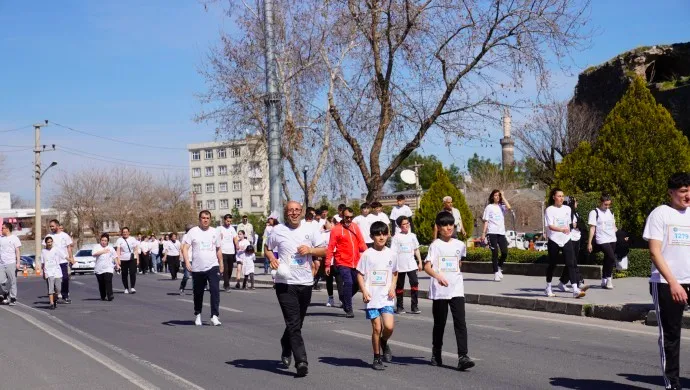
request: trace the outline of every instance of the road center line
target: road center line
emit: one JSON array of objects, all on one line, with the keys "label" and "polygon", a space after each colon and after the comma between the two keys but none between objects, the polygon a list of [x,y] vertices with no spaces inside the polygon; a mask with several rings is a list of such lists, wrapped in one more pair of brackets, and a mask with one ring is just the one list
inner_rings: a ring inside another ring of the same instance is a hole
[{"label": "road center line", "polygon": [[[219,309],[231,312],[238,313],[242,313],[243,311],[236,309],[219,306]],[[190,303],[194,303],[194,301],[193,300],[181,299],[177,299],[178,301]],[[210,304],[205,302],[202,304],[207,307],[210,307]]]},{"label": "road center line", "polygon": [[[413,344],[411,344],[394,340],[389,340],[388,344],[427,353],[430,355],[433,351],[431,349]],[[367,340],[371,340],[371,334],[362,334],[345,330],[333,330],[337,333],[354,337]],[[442,352],[443,356],[451,358],[458,358],[457,354],[449,353],[451,352]],[[478,358],[472,357],[473,360],[479,361],[483,360]]]},{"label": "road center line", "polygon": [[70,282],[78,285],[84,285],[84,283],[79,281],[72,281]]}]

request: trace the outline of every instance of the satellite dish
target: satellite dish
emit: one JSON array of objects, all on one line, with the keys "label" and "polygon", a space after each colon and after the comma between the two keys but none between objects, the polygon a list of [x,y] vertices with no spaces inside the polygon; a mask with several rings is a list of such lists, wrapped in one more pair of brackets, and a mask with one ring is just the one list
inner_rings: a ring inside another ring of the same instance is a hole
[{"label": "satellite dish", "polygon": [[400,173],[400,177],[402,181],[408,184],[416,184],[417,182],[416,175],[414,171],[410,170],[404,170]]}]

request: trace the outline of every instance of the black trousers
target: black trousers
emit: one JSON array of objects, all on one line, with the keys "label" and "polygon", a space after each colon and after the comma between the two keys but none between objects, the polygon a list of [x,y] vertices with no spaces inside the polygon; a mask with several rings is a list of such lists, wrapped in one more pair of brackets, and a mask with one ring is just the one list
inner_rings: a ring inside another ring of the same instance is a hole
[{"label": "black trousers", "polygon": [[[489,246],[492,252],[492,260],[493,272],[495,273],[499,271],[499,267],[502,267],[508,255],[508,243],[505,235],[495,234],[488,234]],[[498,251],[500,247],[501,254],[499,259]]]},{"label": "black trousers", "polygon": [[234,264],[236,260],[236,254],[228,254],[222,253],[224,267],[223,278],[223,289],[228,289],[230,286],[230,282],[233,270]]},{"label": "black trousers", "polygon": [[[121,260],[121,272],[122,282],[125,289],[131,288],[135,287],[137,272],[137,267],[135,258],[130,260]],[[128,276],[131,282],[131,286],[128,282]]]},{"label": "black trousers", "polygon": [[293,355],[295,363],[307,362],[307,355],[305,346],[301,331],[308,307],[311,301],[312,291],[312,286],[292,285],[281,283],[275,285],[276,294],[279,302],[286,326],[284,333],[280,340],[282,349],[281,356],[288,356]]},{"label": "black trousers", "polygon": [[96,274],[96,278],[97,278],[100,295],[101,300],[107,299],[109,301],[114,299],[112,281],[113,277],[113,273],[107,272],[100,274]]},{"label": "black trousers", "polygon": [[69,284],[70,274],[68,266],[68,263],[61,263],[60,266],[63,275],[61,285],[61,295],[63,299],[68,299],[69,297]]},{"label": "black trousers", "polygon": [[399,272],[396,287],[396,305],[398,309],[403,309],[403,302],[405,279],[406,274],[409,278],[409,282],[411,289],[411,310],[415,311],[414,310],[418,308],[418,291],[419,283],[418,281],[417,270],[406,272]]},{"label": "black trousers", "polygon": [[250,286],[253,290],[254,286],[254,273],[250,273],[252,274],[246,275],[245,274],[242,287],[244,290],[247,286],[248,279],[250,282]]},{"label": "black trousers", "polygon": [[468,351],[467,342],[467,328],[465,318],[465,297],[454,297],[450,299],[441,299],[433,300],[432,305],[432,314],[434,319],[432,345],[434,350],[442,351],[444,333],[449,309],[449,307],[453,318],[453,323],[456,339],[458,356],[467,355]]},{"label": "black trousers", "polygon": [[576,270],[577,276],[577,280],[574,282],[570,279],[570,272],[568,267],[563,267],[562,273],[560,279],[559,279],[561,283],[566,284],[570,281],[570,284],[575,283],[584,284],[584,281],[579,271],[578,264],[578,253],[580,246],[580,241],[572,241],[571,245],[573,252],[574,259]]},{"label": "black trousers", "polygon": [[206,284],[207,282],[209,284],[211,315],[219,316],[219,302],[220,298],[219,287],[220,277],[219,270],[219,266],[215,266],[206,271],[192,272],[193,285],[194,315],[201,314],[203,305],[203,297]]},{"label": "black trousers", "polygon": [[151,258],[150,259],[150,254],[142,254],[144,253],[140,254],[139,269],[142,273],[142,274],[146,274],[149,270]]},{"label": "black trousers", "polygon": [[616,257],[615,253],[616,243],[612,242],[613,243],[597,244],[593,244],[593,250],[590,255],[592,258],[589,263],[594,264],[593,259],[594,255],[598,252],[604,252],[604,258],[602,270],[602,275],[604,278],[608,278],[612,277],[613,270],[615,266],[616,262]]},{"label": "black trousers", "polygon": [[[683,313],[685,308],[685,303],[678,303],[674,302],[671,294],[669,285],[666,283],[650,283],[650,292],[652,296],[656,312],[659,332],[659,337],[658,341],[660,354],[660,361],[666,388],[670,388],[673,384],[680,388],[679,367],[680,343]],[[690,295],[690,284],[683,284],[686,293]]]},{"label": "black trousers", "polygon": [[172,279],[173,280],[177,280],[177,275],[179,271],[180,267],[180,256],[167,256],[168,269],[170,272]]},{"label": "black trousers", "polygon": [[331,264],[330,269],[330,274],[325,277],[328,296],[331,297],[333,296],[333,281],[335,280],[336,284],[336,288],[338,293],[338,298],[340,302],[343,302],[343,295],[342,291],[343,287],[342,278],[338,270],[338,268]]},{"label": "black trousers", "polygon": [[566,268],[568,269],[570,280],[577,284],[578,276],[574,253],[572,249],[572,241],[569,241],[562,247],[553,241],[549,239],[547,245],[549,263],[546,272],[546,282],[551,284],[555,267],[559,261],[559,252],[562,252]]}]

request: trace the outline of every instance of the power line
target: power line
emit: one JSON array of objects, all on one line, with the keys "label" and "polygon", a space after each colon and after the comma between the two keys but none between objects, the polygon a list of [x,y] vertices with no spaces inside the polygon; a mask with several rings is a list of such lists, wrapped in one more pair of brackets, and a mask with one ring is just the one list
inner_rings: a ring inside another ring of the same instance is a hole
[{"label": "power line", "polygon": [[67,147],[62,146],[58,148],[77,153],[80,153],[93,156],[99,158],[103,158],[111,160],[114,160],[122,162],[135,164],[140,165],[153,166],[157,166],[165,168],[179,168],[188,169],[188,166],[165,164],[154,163],[134,161],[130,160],[113,157],[104,156],[90,152],[75,149]]},{"label": "power line", "polygon": [[[99,135],[80,130],[54,122],[51,121],[50,123],[56,126],[78,133],[106,140],[125,144],[139,147],[152,148],[148,145],[142,145],[141,143],[137,143],[129,141],[121,140],[104,136]],[[176,150],[182,150],[187,151],[187,148],[175,147],[156,146],[157,149]]]},{"label": "power line", "polygon": [[145,165],[148,163],[135,162],[120,159],[104,157],[90,153],[62,147],[57,150],[61,151],[90,160],[94,160],[106,162],[123,166],[128,166],[148,169],[171,170],[188,170],[188,167],[176,166],[157,164]]},{"label": "power line", "polygon": [[17,131],[32,127],[31,125],[28,125],[24,126],[17,128],[5,130],[0,130],[0,133],[4,133]]}]

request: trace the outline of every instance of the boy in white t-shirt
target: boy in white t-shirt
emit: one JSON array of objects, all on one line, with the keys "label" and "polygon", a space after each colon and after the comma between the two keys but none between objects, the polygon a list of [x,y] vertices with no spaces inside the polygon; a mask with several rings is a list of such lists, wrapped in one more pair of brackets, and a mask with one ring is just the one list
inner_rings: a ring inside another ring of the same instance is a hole
[{"label": "boy in white t-shirt", "polygon": [[410,218],[406,216],[399,216],[395,222],[400,231],[393,236],[391,243],[391,249],[397,254],[398,268],[398,277],[396,285],[396,314],[405,314],[403,302],[405,278],[406,274],[409,278],[411,293],[411,308],[410,313],[417,314],[421,313],[418,307],[418,289],[419,285],[417,273],[423,269],[421,255],[419,251],[419,243],[416,235],[410,232],[411,226]]},{"label": "boy in white t-shirt", "polygon": [[642,237],[648,241],[652,262],[652,271],[650,279],[650,291],[654,302],[659,330],[659,342],[663,376],[666,389],[680,389],[679,364],[681,330],[684,310],[690,293],[690,211],[690,173],[682,172],[671,176],[668,181],[668,193],[670,197],[670,203],[655,208],[648,216]]},{"label": "boy in white t-shirt", "polygon": [[432,300],[432,312],[434,320],[432,343],[432,351],[431,366],[442,366],[442,352],[443,338],[449,307],[452,314],[459,359],[457,369],[463,371],[476,365],[468,356],[467,339],[467,329],[465,317],[465,304],[463,280],[461,269],[461,260],[466,257],[466,248],[464,243],[452,237],[454,230],[455,218],[450,212],[442,211],[436,217],[435,223],[438,231],[438,238],[430,245],[428,254],[425,260],[424,270],[432,279],[430,284],[428,297]]},{"label": "boy in white t-shirt", "polygon": [[365,304],[366,318],[372,321],[372,344],[374,355],[372,368],[376,370],[384,370],[383,361],[392,362],[392,354],[388,341],[394,330],[394,311],[393,307],[395,296],[395,288],[398,274],[396,253],[385,245],[389,236],[389,229],[383,222],[378,221],[371,224],[370,233],[373,240],[373,247],[366,250],[363,254],[357,266],[357,279]]},{"label": "boy in white t-shirt", "polygon": [[54,311],[57,307],[57,300],[60,293],[63,274],[60,265],[60,254],[58,249],[53,246],[53,237],[47,236],[44,241],[46,247],[42,251],[41,255],[44,280],[47,280],[48,293],[50,304],[50,309]]},{"label": "boy in white t-shirt", "polygon": [[393,207],[390,214],[390,218],[395,226],[393,230],[393,236],[397,235],[401,231],[400,227],[396,223],[397,219],[402,216],[412,219],[412,211],[408,205],[406,205],[406,198],[404,194],[399,194],[396,198],[396,206]]},{"label": "boy in white t-shirt", "polygon": [[360,215],[354,218],[352,222],[358,225],[361,231],[366,243],[367,247],[371,248],[373,245],[373,241],[370,235],[369,230],[372,223],[369,217],[370,213],[370,205],[365,202],[360,207]]}]

